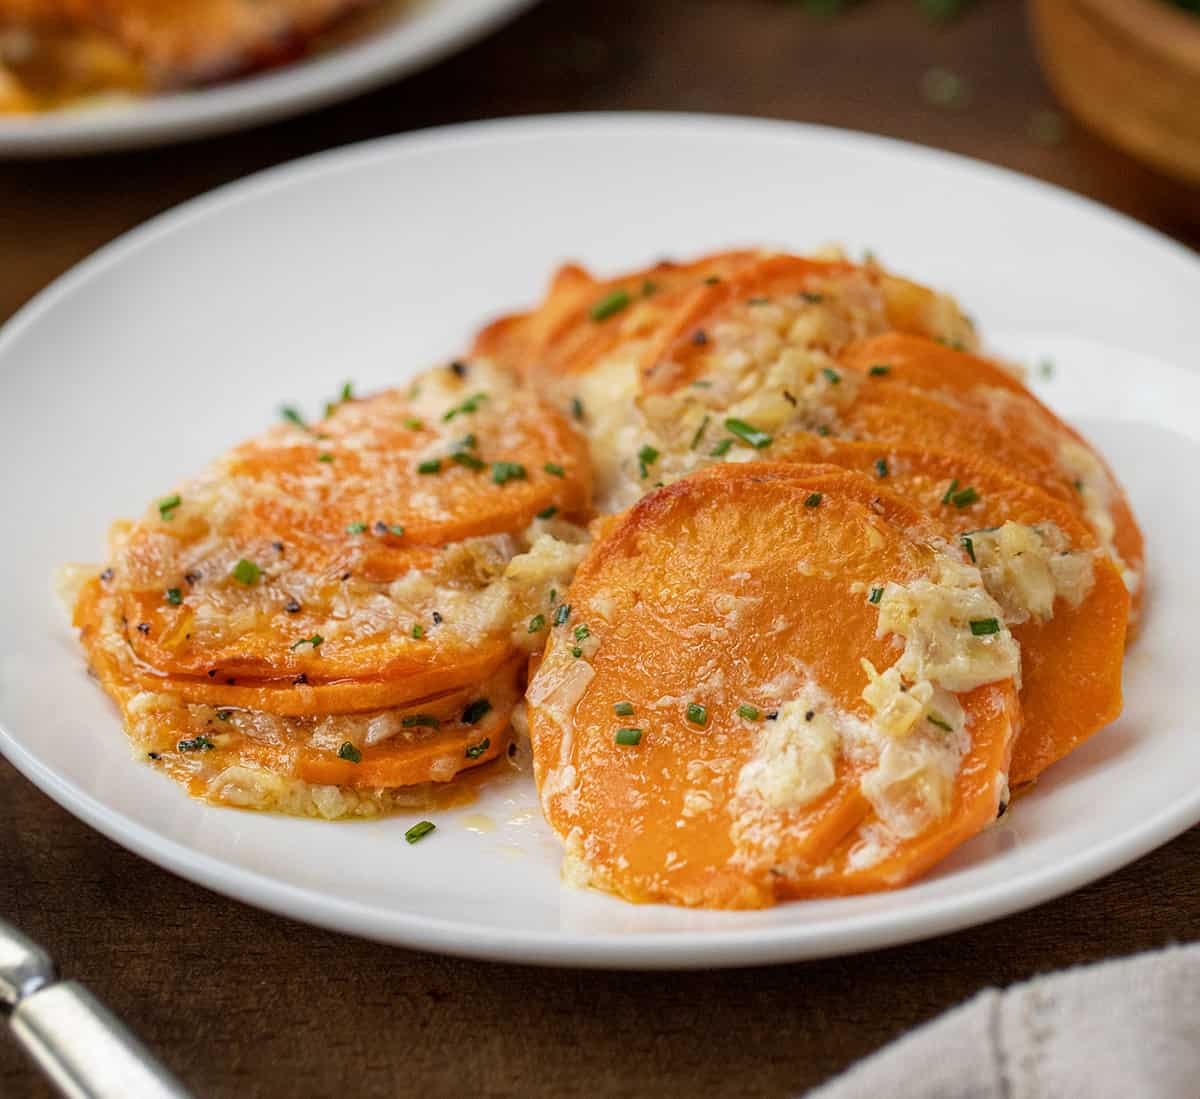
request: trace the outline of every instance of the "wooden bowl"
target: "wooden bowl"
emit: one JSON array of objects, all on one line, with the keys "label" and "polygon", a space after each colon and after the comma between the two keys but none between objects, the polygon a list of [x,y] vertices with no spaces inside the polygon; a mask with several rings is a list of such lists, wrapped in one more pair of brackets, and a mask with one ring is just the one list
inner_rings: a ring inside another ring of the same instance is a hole
[{"label": "wooden bowl", "polygon": [[1192,183],[1200,183],[1200,17],[1161,0],[1030,0],[1030,20],[1043,69],[1056,94],[1084,124],[1137,158],[1165,172]]}]

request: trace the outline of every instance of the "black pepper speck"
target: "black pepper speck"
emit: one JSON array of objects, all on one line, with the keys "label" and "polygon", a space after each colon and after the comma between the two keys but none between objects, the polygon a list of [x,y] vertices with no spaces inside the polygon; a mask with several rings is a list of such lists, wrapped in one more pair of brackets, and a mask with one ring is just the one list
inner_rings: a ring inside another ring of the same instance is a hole
[{"label": "black pepper speck", "polygon": [[114,575],[114,571],[111,567],[103,570],[99,575],[99,579],[103,582],[107,582],[112,580]]},{"label": "black pepper speck", "polygon": [[458,360],[456,360],[450,363],[450,370],[459,378],[463,378],[467,375],[468,369],[467,364]]},{"label": "black pepper speck", "polygon": [[150,625],[144,622],[138,624],[136,628],[141,633],[145,635],[149,633],[150,629]]},{"label": "black pepper speck", "polygon": [[285,611],[290,614],[298,613],[302,609],[300,603],[292,597],[285,605]]}]

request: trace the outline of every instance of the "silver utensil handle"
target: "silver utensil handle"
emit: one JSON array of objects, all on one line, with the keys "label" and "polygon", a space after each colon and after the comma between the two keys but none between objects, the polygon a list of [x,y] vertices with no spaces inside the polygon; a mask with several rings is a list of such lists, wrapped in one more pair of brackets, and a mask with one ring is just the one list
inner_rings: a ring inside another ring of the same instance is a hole
[{"label": "silver utensil handle", "polygon": [[12,1031],[31,1056],[64,1095],[72,1099],[187,1099],[188,1095],[136,1037],[110,1011],[83,986],[72,980],[49,985],[20,1000],[9,1018]]},{"label": "silver utensil handle", "polygon": [[188,1093],[125,1026],[80,983],[59,980],[55,965],[47,953],[10,925],[0,919],[0,1019],[7,1011],[12,1033],[67,1099],[191,1099]]}]

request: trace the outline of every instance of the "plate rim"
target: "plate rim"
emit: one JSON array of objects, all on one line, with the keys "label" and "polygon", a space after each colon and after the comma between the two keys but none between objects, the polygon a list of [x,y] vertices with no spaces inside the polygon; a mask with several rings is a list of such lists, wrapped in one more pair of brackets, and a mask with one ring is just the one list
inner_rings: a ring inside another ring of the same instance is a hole
[{"label": "plate rim", "polygon": [[479,40],[533,6],[540,0],[475,0],[473,4],[443,7],[443,0],[418,0],[414,12],[398,12],[394,22],[365,34],[363,38],[273,70],[171,96],[153,97],[113,107],[80,108],[8,120],[0,115],[0,160],[77,156],[171,144],[241,130],[290,117],[359,95],[432,65]]},{"label": "plate rim", "polygon": [[[1200,820],[1200,788],[1167,804],[1135,826],[1094,843],[1068,859],[979,889],[968,897],[918,899],[908,907],[846,917],[839,928],[814,930],[803,923],[693,931],[554,933],[499,928],[404,912],[370,903],[342,899],[280,881],[183,846],[109,806],[44,765],[0,724],[0,750],[27,779],[68,812],[137,856],[232,899],[335,931],[402,946],[485,960],[581,968],[628,969],[710,968],[774,963],[857,953],[943,935],[1027,909],[1101,878],[1172,839]],[[77,289],[159,238],[240,202],[257,200],[278,188],[328,172],[354,169],[372,160],[491,139],[523,138],[586,130],[596,134],[645,133],[657,130],[759,133],[786,141],[809,133],[891,153],[929,159],[1033,188],[1058,200],[1078,203],[1124,230],[1147,238],[1190,266],[1200,261],[1187,247],[1125,215],[1052,184],[961,155],[880,136],[830,127],[735,116],[650,112],[538,115],[454,125],[379,138],[290,161],[229,183],[181,203],[114,239],[61,275],[18,310],[0,330],[0,363],[19,336]]]}]

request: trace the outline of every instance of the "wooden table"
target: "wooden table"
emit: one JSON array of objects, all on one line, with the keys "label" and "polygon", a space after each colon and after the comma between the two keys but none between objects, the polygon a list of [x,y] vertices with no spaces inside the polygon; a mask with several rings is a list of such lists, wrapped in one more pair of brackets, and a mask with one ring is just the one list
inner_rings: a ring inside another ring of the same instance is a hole
[{"label": "wooden table", "polygon": [[[864,956],[769,969],[675,974],[575,973],[464,962],[375,946],[292,923],[217,897],[154,868],[83,827],[0,762],[0,911],[50,948],[68,974],[90,983],[201,1096],[501,1096],[784,1095],[801,1091],[988,984],[1012,982],[1045,970],[1196,937],[1200,922],[1200,829],[1086,890],[1022,915],[939,940]],[[380,134],[494,115],[585,109],[644,108],[739,112],[846,126],[924,142],[1017,168],[1090,195],[1200,246],[1200,197],[1149,173],[1070,125],[1062,142],[1042,145],[1028,135],[1034,112],[1054,107],[1036,69],[1018,3],[981,0],[947,27],[928,24],[907,0],[869,0],[829,19],[779,0],[548,0],[495,37],[418,77],[315,115],[244,134],[176,148],[76,161],[0,165],[0,319],[93,248],[182,199],[282,160]],[[937,108],[920,95],[921,77],[933,65],[967,76],[974,92],[966,109]],[[0,1039],[0,1096],[48,1095],[10,1043]]]}]

